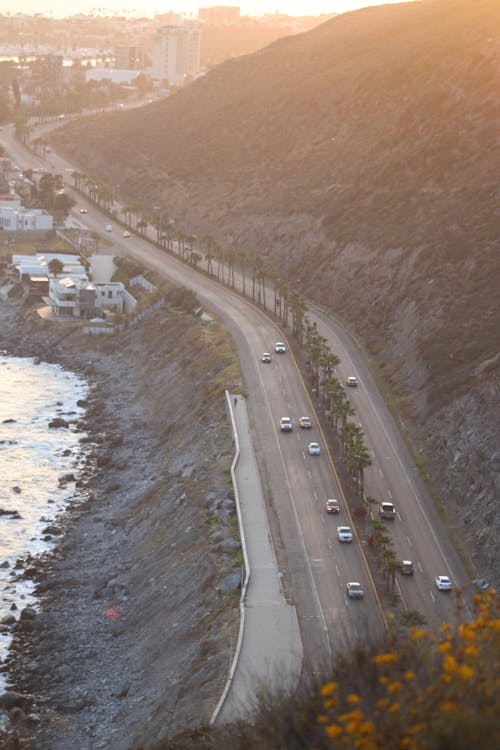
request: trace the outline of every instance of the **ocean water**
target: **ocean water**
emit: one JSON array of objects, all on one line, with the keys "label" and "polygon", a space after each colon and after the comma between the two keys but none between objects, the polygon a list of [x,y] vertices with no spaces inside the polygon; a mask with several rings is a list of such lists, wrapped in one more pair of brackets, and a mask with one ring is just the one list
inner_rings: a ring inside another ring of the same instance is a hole
[{"label": "ocean water", "polygon": [[[27,554],[38,555],[50,549],[53,542],[44,540],[43,530],[51,523],[57,523],[57,515],[75,495],[75,482],[59,483],[64,474],[77,473],[83,459],[79,443],[82,433],[70,428],[48,428],[52,419],[60,417],[70,422],[82,417],[84,409],[77,406],[77,401],[87,397],[88,386],[83,379],[58,365],[45,363],[36,364],[32,359],[12,357],[0,352],[0,622],[7,614],[13,614],[17,619],[24,606],[37,606],[33,582],[17,578],[23,571],[22,560]],[[5,688],[4,663],[11,640],[9,632],[0,632],[0,694]]]}]

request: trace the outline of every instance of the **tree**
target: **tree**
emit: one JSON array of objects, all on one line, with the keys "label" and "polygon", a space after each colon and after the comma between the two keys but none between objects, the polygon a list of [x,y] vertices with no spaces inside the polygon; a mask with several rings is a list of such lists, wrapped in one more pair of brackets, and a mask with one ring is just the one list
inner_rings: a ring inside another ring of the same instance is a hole
[{"label": "tree", "polygon": [[59,276],[63,272],[64,268],[64,264],[57,258],[53,258],[48,264],[48,268],[52,276],[55,277]]}]

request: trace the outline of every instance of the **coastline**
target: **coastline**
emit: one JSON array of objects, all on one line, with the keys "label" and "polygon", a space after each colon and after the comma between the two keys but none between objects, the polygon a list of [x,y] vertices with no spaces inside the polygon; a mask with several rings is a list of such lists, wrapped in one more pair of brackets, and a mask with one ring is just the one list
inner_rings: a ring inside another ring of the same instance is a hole
[{"label": "coastline", "polygon": [[189,316],[164,311],[139,326],[104,341],[84,336],[78,330],[23,317],[21,303],[0,303],[0,349],[57,363],[83,376],[89,384],[87,411],[76,427],[82,432],[86,458],[76,482],[78,496],[57,521],[64,531],[51,553],[29,562],[41,606],[21,617],[13,629],[13,642],[7,662],[9,688],[0,703],[10,720],[9,741],[38,750],[62,750],[87,747],[126,750],[139,740],[145,747],[164,736],[206,720],[216,704],[227,673],[228,655],[239,623],[232,596],[225,602],[218,592],[218,583],[231,566],[231,558],[217,551],[207,527],[207,508],[215,499],[230,506],[231,496],[225,471],[231,460],[232,445],[222,398],[207,400],[203,386],[219,366],[207,347],[191,343],[201,323]]}]

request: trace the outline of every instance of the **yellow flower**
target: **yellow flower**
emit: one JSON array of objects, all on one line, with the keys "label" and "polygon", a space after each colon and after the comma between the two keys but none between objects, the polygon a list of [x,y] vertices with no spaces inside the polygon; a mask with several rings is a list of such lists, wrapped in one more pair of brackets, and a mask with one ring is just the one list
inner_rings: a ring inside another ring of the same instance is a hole
[{"label": "yellow flower", "polygon": [[332,698],[325,700],[323,706],[327,709],[329,709],[335,706],[336,702],[335,698]]},{"label": "yellow flower", "polygon": [[322,686],[321,691],[320,691],[322,696],[325,696],[332,695],[335,690],[336,690],[337,686],[338,685],[334,682],[329,682]]},{"label": "yellow flower", "polygon": [[447,623],[443,623],[439,628],[439,631],[442,632],[449,632],[451,629],[451,625]]},{"label": "yellow flower", "polygon": [[343,728],[338,725],[333,724],[325,727],[325,731],[328,737],[333,739],[337,737],[341,734],[343,733]]},{"label": "yellow flower", "polygon": [[388,708],[388,713],[394,714],[399,712],[399,704],[397,703],[393,704]]},{"label": "yellow flower", "polygon": [[459,675],[462,680],[469,680],[473,678],[475,674],[475,670],[468,666],[464,664],[462,664],[457,670]]},{"label": "yellow flower", "polygon": [[428,637],[428,633],[425,631],[416,627],[412,627],[411,629],[411,633],[412,637],[416,640]]},{"label": "yellow flower", "polygon": [[442,643],[437,647],[437,651],[441,653],[445,653],[451,651],[451,645],[450,641],[446,641]]},{"label": "yellow flower", "polygon": [[456,660],[454,656],[450,654],[448,654],[444,657],[443,664],[443,668],[446,672],[450,672],[455,671],[457,667]]},{"label": "yellow flower", "polygon": [[394,694],[400,692],[401,688],[401,684],[398,680],[388,685],[387,689],[390,694]]},{"label": "yellow flower", "polygon": [[407,681],[411,681],[415,679],[416,675],[412,670],[408,670],[404,673],[404,677]]},{"label": "yellow flower", "polygon": [[374,734],[375,730],[375,727],[372,721],[366,721],[362,722],[359,726],[359,732],[363,735]]},{"label": "yellow flower", "polygon": [[376,703],[375,705],[379,708],[384,708],[389,704],[389,700],[385,698],[383,699],[379,699]]},{"label": "yellow flower", "polygon": [[398,656],[393,653],[382,653],[384,654],[379,654],[373,657],[374,663],[379,664],[386,664],[395,662],[398,660]]},{"label": "yellow flower", "polygon": [[470,645],[466,647],[465,646],[464,653],[465,655],[470,656],[477,656],[478,652],[478,647],[474,645]]},{"label": "yellow flower", "polygon": [[387,676],[383,675],[379,677],[379,680],[380,684],[386,684],[389,682],[389,678]]},{"label": "yellow flower", "polygon": [[316,718],[317,723],[322,724],[326,724],[328,721],[328,717],[324,715],[318,715]]},{"label": "yellow flower", "polygon": [[356,705],[360,703],[361,699],[358,695],[354,694],[349,694],[346,699],[348,703],[352,705]]},{"label": "yellow flower", "polygon": [[358,710],[355,710],[339,715],[338,718],[339,721],[344,723],[353,722],[357,722],[361,721],[364,717],[363,711]]}]

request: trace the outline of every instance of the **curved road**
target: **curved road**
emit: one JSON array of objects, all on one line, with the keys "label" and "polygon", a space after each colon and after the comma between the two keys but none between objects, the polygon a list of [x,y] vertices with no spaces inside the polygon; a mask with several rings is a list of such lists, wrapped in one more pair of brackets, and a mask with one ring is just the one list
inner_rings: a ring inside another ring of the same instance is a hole
[{"label": "curved road", "polygon": [[[360,638],[365,639],[383,632],[383,620],[359,539],[350,544],[337,541],[337,524],[351,525],[344,501],[340,516],[327,516],[323,508],[328,497],[344,498],[315,417],[314,410],[290,351],[283,355],[274,354],[274,342],[284,335],[267,316],[238,296],[138,238],[123,239],[115,233],[106,237],[113,240],[115,251],[132,256],[179,284],[193,287],[204,305],[211,308],[224,320],[237,345],[248,394],[248,407],[276,549],[283,568],[283,584],[286,593],[296,606],[303,639],[306,670],[322,671],[330,662],[334,653]],[[393,420],[379,394],[362,357],[354,343],[334,320],[315,308],[307,314],[342,360],[338,370],[342,379],[355,373],[360,385],[349,394],[373,457],[374,466],[366,473],[369,495],[393,501],[398,511],[396,521],[387,522],[398,556],[414,560],[415,576],[406,578],[400,575],[399,583],[408,608],[422,612],[431,626],[455,619],[456,597],[436,590],[434,576],[447,573],[458,586],[467,583],[467,578]],[[73,213],[76,223],[101,232],[109,220],[77,195],[78,204]],[[45,165],[4,132],[1,140],[20,166]],[[289,435],[279,431],[280,416],[291,416],[296,422],[303,413],[314,417],[312,431],[293,430]],[[345,583],[350,580],[361,581],[365,590],[364,601],[351,601],[345,595]],[[73,169],[57,155],[50,153],[51,167],[62,172]],[[307,445],[310,440],[317,440],[323,448],[321,456],[308,456]],[[259,357],[264,350],[273,352],[271,364],[262,364]],[[79,206],[86,204],[89,214],[79,215]]]}]

